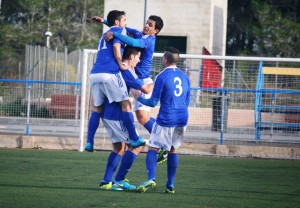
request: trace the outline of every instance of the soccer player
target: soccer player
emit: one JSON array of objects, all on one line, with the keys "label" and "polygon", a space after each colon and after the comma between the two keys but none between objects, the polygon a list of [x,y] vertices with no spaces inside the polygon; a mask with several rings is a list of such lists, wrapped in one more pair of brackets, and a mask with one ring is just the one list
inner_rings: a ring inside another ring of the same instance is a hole
[{"label": "soccer player", "polygon": [[[142,48],[141,62],[137,65],[136,70],[137,75],[141,79],[146,83],[153,83],[151,76],[152,57],[154,52],[156,39],[156,35],[160,32],[163,27],[163,21],[160,17],[155,15],[151,15],[148,19],[144,27],[142,32],[131,28],[126,27],[127,32],[131,37],[119,33],[109,32],[106,33],[105,40],[109,40],[115,37],[121,40],[125,43],[131,46],[138,47]],[[134,100],[134,110],[139,123],[147,129],[150,134],[152,129],[155,120],[153,117],[150,117],[150,107],[144,105],[136,100]],[[161,150],[159,154],[157,162],[162,163],[167,160],[167,151]],[[145,98],[150,98],[152,94],[148,94],[140,93]],[[98,21],[107,24],[107,22],[102,18],[98,16]]]},{"label": "soccer player", "polygon": [[[129,45],[134,47],[138,47],[142,48],[141,55],[141,61],[137,66],[135,70],[138,77],[144,81],[144,83],[153,83],[151,76],[152,57],[154,52],[156,39],[156,35],[160,32],[163,27],[163,21],[160,16],[151,15],[148,19],[144,27],[142,32],[131,28],[126,27],[127,34],[131,35],[126,37],[126,35],[114,32],[110,32],[106,33],[105,40],[109,40],[114,37],[119,39],[123,42]],[[135,100],[134,101],[134,111],[136,112],[136,116],[140,124],[143,125],[151,134],[152,127],[156,119],[150,117],[150,107],[147,106]],[[144,98],[150,98],[151,94],[147,94],[141,93]]]},{"label": "soccer player", "polygon": [[[99,41],[97,57],[96,61],[91,71],[90,80],[94,103],[94,108],[89,122],[87,143],[85,149],[87,151],[93,151],[94,135],[99,125],[99,121],[101,116],[102,106],[106,98],[108,99],[109,103],[114,102],[120,103],[122,108],[122,120],[124,125],[127,129],[130,136],[130,140],[131,146],[136,147],[145,145],[144,139],[139,136],[136,130],[130,102],[128,96],[127,88],[120,71],[126,69],[122,64],[122,53],[124,45],[120,40],[116,39],[106,42],[104,39],[105,34],[104,33]],[[107,16],[107,22],[110,27],[109,31],[119,33],[126,33],[125,27],[126,25],[125,11],[112,10]],[[97,21],[97,17],[92,17],[91,21]]]},{"label": "soccer player", "polygon": [[[106,129],[113,144],[113,150],[108,157],[107,164],[104,176],[100,183],[99,188],[105,190],[135,190],[136,186],[129,184],[125,179],[126,175],[129,171],[137,156],[140,152],[143,147],[142,146],[135,148],[129,146],[127,151],[125,151],[126,145],[129,145],[128,133],[125,127],[124,129],[123,123],[120,116],[121,112],[121,106],[115,102],[111,103],[105,102],[102,118],[103,123]],[[134,68],[139,61],[140,55],[140,49],[126,46],[124,50],[123,57],[123,65],[129,70],[123,70],[122,74],[126,83],[128,87],[131,87],[135,89],[141,89],[145,93],[150,93],[153,89],[153,84],[144,84],[142,80],[138,79],[134,72]],[[121,164],[115,178],[113,186],[112,183],[112,178],[120,160],[121,160]]]},{"label": "soccer player", "polygon": [[188,76],[180,69],[176,65],[179,59],[179,51],[172,47],[166,49],[162,60],[163,64],[164,70],[158,74],[155,80],[153,93],[149,99],[142,98],[139,92],[133,90],[132,92],[135,98],[140,102],[148,106],[155,107],[159,101],[160,103],[160,107],[158,115],[150,136],[149,147],[146,158],[146,167],[148,176],[148,180],[136,188],[141,192],[145,192],[150,187],[156,187],[156,182],[157,152],[160,148],[168,150],[167,171],[168,181],[167,179],[165,193],[175,193],[174,183],[178,161],[178,157],[176,150],[181,144],[188,120],[188,107],[190,99],[190,82]]}]

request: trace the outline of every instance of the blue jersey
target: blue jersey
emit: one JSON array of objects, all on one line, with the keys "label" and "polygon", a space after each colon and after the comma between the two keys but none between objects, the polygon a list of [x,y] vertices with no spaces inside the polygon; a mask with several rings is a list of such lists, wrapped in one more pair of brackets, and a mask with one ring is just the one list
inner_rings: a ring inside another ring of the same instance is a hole
[{"label": "blue jersey", "polygon": [[151,77],[151,71],[152,61],[153,55],[155,48],[156,37],[151,35],[143,35],[141,32],[134,29],[128,28],[126,26],[126,31],[135,38],[138,39],[140,39],[141,43],[141,54],[140,61],[137,65],[135,69],[136,71],[136,73],[140,79]]},{"label": "blue jersey", "polygon": [[[121,50],[124,46],[124,44],[119,40],[114,38],[114,39],[107,42],[104,40],[105,34],[106,33],[104,33],[99,41],[98,47],[98,51],[96,61],[91,71],[91,74],[100,73],[108,73],[115,74],[119,72],[119,66],[115,58],[113,48],[113,44],[116,43],[120,43],[122,47],[121,46]],[[108,32],[115,32],[119,33],[126,34],[126,29],[121,27],[111,27]],[[121,51],[122,55],[123,51]]]},{"label": "blue jersey", "polygon": [[186,126],[188,121],[188,107],[190,99],[190,82],[188,76],[178,68],[166,68],[159,74],[157,76],[154,83],[154,89],[152,95],[150,99],[157,101],[160,101],[160,107],[156,122],[160,125],[165,127]]},{"label": "blue jersey", "polygon": [[122,120],[122,109],[120,103],[115,102],[109,103],[107,98],[106,100],[105,98],[104,107],[104,108],[101,113],[101,117],[105,119],[112,120]]}]

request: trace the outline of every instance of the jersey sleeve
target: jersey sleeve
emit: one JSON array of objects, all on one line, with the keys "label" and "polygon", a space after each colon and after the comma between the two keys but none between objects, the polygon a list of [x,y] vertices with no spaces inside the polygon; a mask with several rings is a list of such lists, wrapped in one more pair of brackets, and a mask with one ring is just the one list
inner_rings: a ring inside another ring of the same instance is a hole
[{"label": "jersey sleeve", "polygon": [[122,76],[127,86],[132,88],[135,89],[139,90],[144,84],[144,82],[135,75],[128,69],[129,70],[121,70]]},{"label": "jersey sleeve", "polygon": [[127,33],[137,39],[142,38],[143,35],[142,32],[141,32],[137,30],[132,28],[126,27]]},{"label": "jersey sleeve", "polygon": [[164,84],[164,83],[161,76],[157,76],[155,81],[154,84],[154,88],[151,97],[148,99],[146,99],[142,97],[138,97],[138,99],[137,100],[143,104],[151,107],[155,107],[160,99]]},{"label": "jersey sleeve", "polygon": [[124,35],[123,35],[120,33],[115,32],[113,33],[116,40],[117,39],[118,39],[123,42],[130,46],[135,47],[144,48],[146,47],[146,43],[145,39],[137,39]]}]

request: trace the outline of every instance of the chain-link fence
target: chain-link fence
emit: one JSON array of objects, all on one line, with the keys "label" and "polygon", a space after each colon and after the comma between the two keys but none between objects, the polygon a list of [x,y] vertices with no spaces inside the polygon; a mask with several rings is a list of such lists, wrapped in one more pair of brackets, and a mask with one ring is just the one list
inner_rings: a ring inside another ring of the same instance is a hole
[{"label": "chain-link fence", "polygon": [[[300,147],[300,59],[240,57],[212,56],[202,55],[182,55],[178,66],[188,73],[192,84],[189,122],[186,134],[186,141],[194,143],[211,144]],[[26,60],[21,63],[18,76],[11,80],[0,80],[1,85],[0,92],[0,133],[12,133],[33,135],[37,134],[48,135],[71,135],[85,140],[87,129],[87,122],[89,118],[91,100],[88,79],[89,72],[93,65],[97,50],[79,50],[68,54],[67,48],[63,53],[36,46],[26,46]],[[154,54],[152,70],[153,79],[162,69],[162,54]],[[108,135],[101,124],[95,139],[105,139]],[[137,125],[139,133],[147,139],[149,135],[142,125]],[[156,117],[159,106],[151,110],[151,116]],[[21,82],[16,82],[19,78]]]}]

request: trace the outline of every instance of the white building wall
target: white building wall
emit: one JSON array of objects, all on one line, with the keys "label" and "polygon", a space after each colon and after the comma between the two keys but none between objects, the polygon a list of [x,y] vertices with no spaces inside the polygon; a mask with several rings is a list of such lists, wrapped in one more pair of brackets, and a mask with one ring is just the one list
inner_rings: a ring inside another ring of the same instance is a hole
[{"label": "white building wall", "polygon": [[[158,35],[177,36],[183,36],[187,37],[187,54],[202,54],[202,47],[206,47],[213,55],[225,55],[226,39],[227,5],[227,0],[163,0],[105,0],[104,16],[105,18],[110,10],[122,10],[126,12],[127,22],[129,27],[136,28],[142,30],[144,23],[145,2],[147,2],[146,16],[155,15],[161,16],[164,22],[164,27]],[[104,26],[104,32],[109,28],[105,27]]]}]

